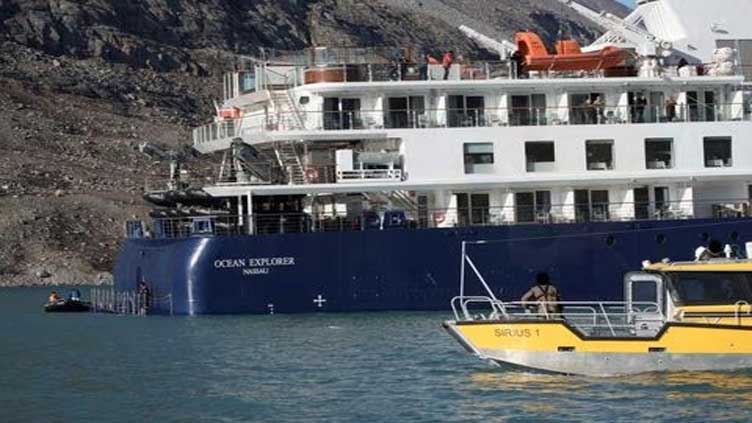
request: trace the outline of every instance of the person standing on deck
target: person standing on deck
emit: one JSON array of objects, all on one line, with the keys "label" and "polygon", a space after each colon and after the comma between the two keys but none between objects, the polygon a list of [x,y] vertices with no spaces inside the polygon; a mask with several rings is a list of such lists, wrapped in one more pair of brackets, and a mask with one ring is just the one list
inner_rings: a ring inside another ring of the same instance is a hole
[{"label": "person standing on deck", "polygon": [[536,276],[536,280],[535,285],[526,292],[522,297],[520,301],[524,303],[537,303],[538,313],[550,318],[550,315],[560,313],[560,307],[558,303],[561,299],[558,289],[551,283],[548,273],[544,272],[539,272]]},{"label": "person standing on deck", "polygon": [[454,51],[450,50],[444,54],[442,61],[442,67],[443,65],[445,71],[443,79],[448,80],[449,75],[451,67],[454,61]]}]

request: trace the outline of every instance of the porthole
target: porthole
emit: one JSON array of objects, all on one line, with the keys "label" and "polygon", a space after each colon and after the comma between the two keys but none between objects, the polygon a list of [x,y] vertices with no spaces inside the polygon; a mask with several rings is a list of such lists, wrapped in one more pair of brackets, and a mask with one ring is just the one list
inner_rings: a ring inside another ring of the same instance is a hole
[{"label": "porthole", "polygon": [[710,237],[709,233],[705,232],[703,232],[700,236],[700,237],[703,242],[707,242],[710,238]]},{"label": "porthole", "polygon": [[661,245],[666,243],[666,236],[663,234],[657,234],[655,238],[656,242]]},{"label": "porthole", "polygon": [[612,235],[608,235],[605,240],[605,242],[608,247],[612,247],[615,245],[616,241],[614,236]]},{"label": "porthole", "polygon": [[738,241],[739,237],[739,236],[738,232],[734,231],[732,233],[731,231],[730,237],[729,235],[730,240],[734,242]]}]

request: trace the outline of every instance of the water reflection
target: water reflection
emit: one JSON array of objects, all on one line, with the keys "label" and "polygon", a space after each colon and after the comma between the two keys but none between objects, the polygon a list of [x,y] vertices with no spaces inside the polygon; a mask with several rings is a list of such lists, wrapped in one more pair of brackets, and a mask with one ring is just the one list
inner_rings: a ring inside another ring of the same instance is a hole
[{"label": "water reflection", "polygon": [[678,372],[654,373],[611,378],[595,378],[530,372],[517,369],[501,368],[496,370],[488,369],[469,372],[467,376],[467,401],[463,401],[462,408],[469,410],[478,405],[485,411],[504,404],[503,411],[507,416],[526,415],[545,415],[566,420],[588,419],[594,415],[627,416],[636,421],[647,419],[658,421],[678,419],[688,419],[692,421],[705,421],[723,419],[734,421],[750,421],[752,414],[752,371],[724,372]]}]

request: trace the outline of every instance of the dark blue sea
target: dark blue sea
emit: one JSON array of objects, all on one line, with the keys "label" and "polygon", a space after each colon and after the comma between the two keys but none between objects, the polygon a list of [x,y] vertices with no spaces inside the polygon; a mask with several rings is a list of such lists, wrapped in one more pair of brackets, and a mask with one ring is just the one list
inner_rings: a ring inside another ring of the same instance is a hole
[{"label": "dark blue sea", "polygon": [[655,422],[752,422],[752,372],[654,374],[613,379],[598,379],[529,373],[496,368],[466,353],[440,326],[449,313],[380,313],[202,317],[122,316],[86,314],[46,315],[41,311],[48,289],[0,289],[0,421],[15,422],[542,422],[596,421]]}]

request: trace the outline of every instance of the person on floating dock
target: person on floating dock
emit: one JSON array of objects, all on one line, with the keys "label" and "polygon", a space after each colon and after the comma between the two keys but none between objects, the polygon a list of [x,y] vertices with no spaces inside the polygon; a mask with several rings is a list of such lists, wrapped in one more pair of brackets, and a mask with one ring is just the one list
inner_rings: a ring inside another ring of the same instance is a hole
[{"label": "person on floating dock", "polygon": [[148,313],[151,301],[151,292],[146,282],[142,280],[138,283],[137,290],[137,294],[139,298],[139,314],[144,315]]},{"label": "person on floating dock", "polygon": [[536,276],[535,285],[528,290],[522,297],[520,301],[524,303],[537,303],[538,313],[548,317],[552,314],[560,313],[560,307],[557,303],[562,300],[557,287],[551,284],[549,274],[545,272],[539,272]]}]

